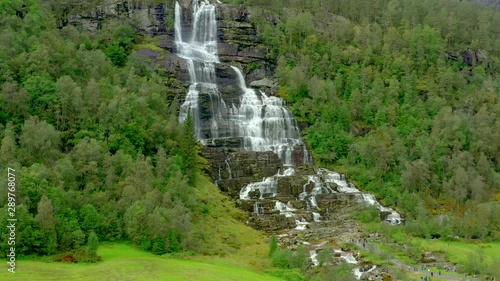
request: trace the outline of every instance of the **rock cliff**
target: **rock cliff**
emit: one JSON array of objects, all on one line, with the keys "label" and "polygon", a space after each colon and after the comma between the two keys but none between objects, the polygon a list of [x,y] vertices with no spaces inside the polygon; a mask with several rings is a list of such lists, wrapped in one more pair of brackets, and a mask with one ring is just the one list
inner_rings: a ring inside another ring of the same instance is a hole
[{"label": "rock cliff", "polygon": [[67,13],[60,17],[58,23],[60,27],[68,24],[76,26],[93,33],[101,28],[103,21],[113,18],[119,19],[123,19],[127,18],[131,20],[138,31],[147,36],[153,36],[167,33],[168,29],[168,19],[172,20],[174,16],[173,13],[172,4],[159,3],[154,1],[110,0],[98,1],[98,5],[85,7],[85,5],[71,6],[66,7]]}]

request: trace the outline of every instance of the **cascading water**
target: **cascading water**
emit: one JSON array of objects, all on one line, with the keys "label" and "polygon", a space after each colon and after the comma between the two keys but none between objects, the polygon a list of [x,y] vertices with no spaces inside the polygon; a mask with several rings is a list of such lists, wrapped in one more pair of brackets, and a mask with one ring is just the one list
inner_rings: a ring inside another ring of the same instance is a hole
[{"label": "cascading water", "polygon": [[[235,121],[231,125],[231,131],[244,138],[244,146],[247,150],[254,151],[274,151],[286,165],[293,165],[294,163],[292,156],[295,147],[300,146],[305,150],[304,143],[300,137],[300,133],[296,121],[292,118],[290,110],[283,106],[283,101],[279,98],[271,96],[269,97],[261,91],[257,93],[255,90],[247,87],[242,73],[238,68],[231,66],[238,76],[239,85],[243,93],[240,108],[232,108],[231,115],[235,117]],[[306,163],[309,160],[305,158]]]},{"label": "cascading water", "polygon": [[293,212],[297,210],[293,208],[288,206],[288,205],[283,203],[279,201],[276,201],[274,209],[279,211],[280,213],[281,214],[286,216],[287,217],[292,217],[294,216]]},{"label": "cascading water", "polygon": [[[203,143],[210,139],[234,137],[242,137],[245,149],[251,151],[272,151],[278,155],[286,166],[308,163],[311,161],[304,142],[301,137],[296,120],[292,118],[290,110],[286,108],[280,98],[274,97],[247,87],[242,72],[236,66],[231,66],[238,80],[240,91],[233,94],[239,97],[240,104],[226,104],[218,89],[215,66],[219,63],[217,48],[217,35],[216,6],[203,1],[193,1],[193,22],[191,39],[187,40],[184,35],[181,26],[181,18],[182,10],[177,2],[175,9],[175,37],[177,49],[177,55],[187,61],[191,84],[184,102],[181,106],[179,119],[182,123],[190,113],[193,118],[196,131],[196,137]],[[294,152],[298,149],[302,149],[301,162],[294,158]]]},{"label": "cascading water", "polygon": [[321,215],[319,213],[313,212],[312,215],[313,213],[313,218],[314,222],[320,222]]},{"label": "cascading water", "polygon": [[363,193],[358,189],[351,183],[346,181],[345,175],[344,175],[324,169],[319,169],[319,173],[323,175],[326,183],[333,183],[337,185],[337,190],[342,193],[354,193],[356,198],[360,201],[366,205],[370,206],[374,206],[382,212],[390,213],[386,216],[386,220],[392,224],[400,224],[402,221],[401,215],[391,208],[385,207],[378,202],[373,194]]},{"label": "cascading water", "polygon": [[251,198],[250,197],[249,193],[254,191],[259,190],[260,194],[260,199],[263,199],[265,197],[273,197],[276,195],[277,189],[277,179],[273,177],[269,177],[260,182],[252,183],[243,188],[240,192],[240,199],[246,200]]},{"label": "cascading water", "polygon": [[[217,24],[215,14],[215,6],[203,2],[193,1],[193,14],[194,22],[191,38],[186,42],[181,29],[181,9],[178,3],[176,3],[175,12],[175,41],[177,48],[177,55],[187,61],[191,85],[184,102],[181,106],[180,110],[179,121],[184,122],[189,114],[192,115],[195,127],[195,133],[197,138],[202,141],[206,139],[203,134],[202,126],[210,126],[211,137],[217,137],[220,125],[218,121],[221,120],[227,108],[218,90],[216,82],[215,64],[219,63],[217,51]],[[200,98],[211,100],[211,106],[212,122],[202,124]]]},{"label": "cascading water", "polygon": [[[277,196],[279,178],[295,176],[300,171],[298,165],[312,163],[312,159],[300,134],[299,128],[290,111],[279,98],[267,95],[263,92],[247,88],[243,73],[236,66],[231,66],[239,85],[239,90],[235,90],[231,97],[224,100],[217,84],[216,68],[218,64],[216,6],[206,1],[192,1],[192,24],[182,25],[182,10],[179,3],[175,3],[175,41],[178,56],[186,60],[190,79],[190,85],[185,100],[180,109],[179,121],[184,122],[190,114],[194,122],[196,138],[205,144],[219,138],[242,138],[244,148],[249,151],[271,151],[278,155],[286,168],[273,177],[264,178],[261,182],[252,183],[241,189],[240,199],[249,200],[252,193],[258,190],[260,199]],[[323,169],[319,169],[316,175],[310,175],[299,198],[305,201],[310,209],[318,210],[317,196],[330,193],[353,193],[358,200],[377,207],[380,211],[389,213],[385,219],[393,224],[400,224],[401,216],[393,209],[382,206],[373,195],[361,192],[351,183],[347,182],[344,175]],[[307,230],[309,223],[300,215],[296,214],[302,211],[276,200],[275,209],[285,216],[296,220],[296,230]],[[255,202],[252,209],[257,216],[269,214],[259,202]],[[341,253],[341,258],[352,264],[358,263],[352,254]],[[231,180],[234,176],[229,159],[225,159],[226,168]],[[316,248],[310,251],[312,263],[318,265]],[[313,222],[320,222],[321,214],[312,212]],[[357,268],[354,273],[358,278],[363,273]],[[218,180],[222,180],[221,171],[219,166]],[[313,184],[313,189],[305,190]],[[223,97],[227,97],[225,90]]]}]

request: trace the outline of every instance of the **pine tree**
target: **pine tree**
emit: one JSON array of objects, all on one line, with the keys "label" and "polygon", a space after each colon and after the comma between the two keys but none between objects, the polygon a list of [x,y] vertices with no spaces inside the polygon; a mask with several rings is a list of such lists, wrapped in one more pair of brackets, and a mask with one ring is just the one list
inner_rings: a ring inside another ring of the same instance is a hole
[{"label": "pine tree", "polygon": [[181,155],[183,159],[183,169],[186,174],[188,178],[188,183],[193,186],[195,183],[197,167],[197,158],[199,149],[197,141],[194,134],[195,131],[193,118],[189,112],[186,120],[185,120],[181,137],[181,142],[180,146],[181,150]]}]

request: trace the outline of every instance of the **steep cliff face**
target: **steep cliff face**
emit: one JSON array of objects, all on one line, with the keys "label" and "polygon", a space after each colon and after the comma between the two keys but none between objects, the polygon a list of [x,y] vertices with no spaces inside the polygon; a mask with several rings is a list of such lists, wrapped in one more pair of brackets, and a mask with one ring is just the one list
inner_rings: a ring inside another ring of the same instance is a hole
[{"label": "steep cliff face", "polygon": [[167,14],[173,11],[170,6],[173,4],[160,3],[156,4],[144,1],[104,0],[101,4],[93,8],[78,10],[71,10],[67,16],[60,19],[57,25],[61,26],[70,24],[93,33],[100,29],[104,20],[114,18],[118,19],[129,18],[132,20],[139,32],[148,36],[153,36],[167,33],[167,16],[173,19],[173,15]]},{"label": "steep cliff face", "polygon": [[[237,80],[234,71],[227,67],[229,63],[236,65],[242,69],[250,86],[255,87],[270,93],[274,93],[277,89],[277,84],[273,79],[275,66],[273,62],[268,59],[268,50],[262,43],[262,39],[257,33],[255,27],[251,24],[249,19],[252,11],[244,7],[232,5],[218,4],[217,21],[218,21],[217,32],[218,40],[217,45],[219,57],[221,64],[217,66],[217,78],[223,87],[233,84]],[[175,74],[178,79],[188,84],[189,83],[187,65],[180,62],[168,54],[161,64],[168,70]],[[190,36],[189,32],[192,28],[192,16],[189,8],[191,4],[189,0],[178,2],[183,8],[181,26],[183,30],[187,30],[186,37]],[[176,53],[173,30],[167,30],[166,35],[159,36],[159,46],[165,49],[171,53]],[[231,88],[225,89],[220,89],[222,93],[235,90]]]},{"label": "steep cliff face", "polygon": [[283,168],[283,164],[275,153],[271,152],[258,152],[246,151],[242,146],[240,138],[229,138],[231,139],[218,140],[211,144],[207,144],[203,149],[203,153],[205,157],[211,164],[211,171],[210,175],[214,180],[222,191],[234,198],[238,198],[242,187],[251,183],[262,180],[262,178],[272,176],[278,173]]}]

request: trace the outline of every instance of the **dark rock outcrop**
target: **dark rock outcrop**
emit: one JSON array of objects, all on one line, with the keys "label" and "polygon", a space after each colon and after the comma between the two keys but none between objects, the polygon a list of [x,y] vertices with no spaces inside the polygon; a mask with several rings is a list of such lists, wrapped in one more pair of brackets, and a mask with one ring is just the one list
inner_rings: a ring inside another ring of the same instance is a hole
[{"label": "dark rock outcrop", "polygon": [[140,1],[108,0],[104,0],[102,4],[96,7],[92,7],[87,9],[75,9],[70,11],[66,18],[61,19],[59,23],[60,27],[70,24],[79,27],[92,33],[101,28],[103,21],[112,18],[120,19],[123,18],[130,18],[134,23],[137,30],[141,33],[150,37],[159,34],[166,34],[168,31],[166,21],[167,16],[173,17],[174,10],[172,4],[168,5],[163,3],[157,4],[151,3],[147,4]]},{"label": "dark rock outcrop", "polygon": [[274,176],[284,166],[277,155],[272,152],[255,152],[247,151],[239,146],[241,143],[241,138],[214,139],[214,143],[206,145],[203,149],[203,156],[210,162],[210,175],[219,186],[222,191],[234,198],[239,198],[239,193],[242,188],[250,183],[259,181],[266,177]]}]

